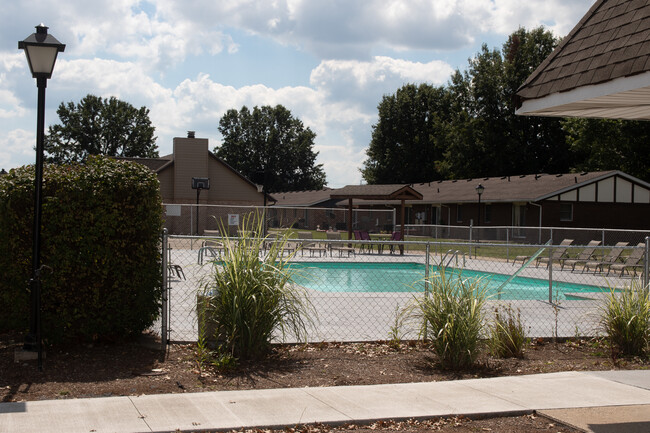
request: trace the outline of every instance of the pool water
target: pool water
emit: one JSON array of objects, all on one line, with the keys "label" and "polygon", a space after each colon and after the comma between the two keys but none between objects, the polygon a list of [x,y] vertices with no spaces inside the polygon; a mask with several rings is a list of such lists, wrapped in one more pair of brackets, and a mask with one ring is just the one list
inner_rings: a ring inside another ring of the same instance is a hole
[{"label": "pool water", "polygon": [[[294,282],[307,288],[322,292],[369,293],[400,292],[419,292],[424,290],[425,265],[416,263],[370,263],[348,262],[341,263],[323,262],[312,262],[308,263],[292,263],[290,267],[295,273],[293,277]],[[516,300],[527,299],[549,300],[549,285],[547,280],[518,276],[501,289],[500,299]],[[497,291],[511,275],[465,270],[461,272],[457,270],[449,270],[457,277],[482,279],[488,286],[488,296],[497,297]],[[583,293],[608,292],[609,288],[561,282],[553,282],[553,299],[566,300],[565,293]]]}]

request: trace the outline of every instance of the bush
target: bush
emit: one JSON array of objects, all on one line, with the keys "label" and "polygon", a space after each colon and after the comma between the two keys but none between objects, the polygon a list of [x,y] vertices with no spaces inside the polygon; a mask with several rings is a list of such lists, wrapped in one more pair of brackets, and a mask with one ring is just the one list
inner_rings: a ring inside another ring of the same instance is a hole
[{"label": "bush", "polygon": [[502,313],[499,308],[495,309],[495,315],[494,320],[490,328],[489,345],[490,353],[494,356],[501,358],[523,358],[524,347],[527,340],[525,333],[524,327],[521,321],[521,315],[519,311],[515,314],[511,306],[509,304]]},{"label": "bush", "polygon": [[463,279],[461,274],[455,273],[448,273],[442,270],[433,275],[429,280],[431,291],[428,297],[416,300],[414,314],[420,318],[422,329],[432,340],[434,351],[438,356],[443,367],[455,370],[466,368],[474,364],[480,352],[480,338],[483,327],[484,314],[482,310],[486,300],[486,287],[480,279]]},{"label": "bush", "polygon": [[[207,335],[208,340],[216,341],[219,345],[219,352],[240,359],[256,359],[265,355],[270,346],[274,333],[279,332],[285,337],[289,332],[300,340],[305,338],[310,305],[304,293],[291,282],[292,271],[287,267],[290,257],[284,257],[282,251],[285,246],[287,237],[268,239],[257,238],[257,234],[262,233],[262,219],[252,214],[243,218],[241,235],[238,239],[224,238],[224,254],[222,260],[212,262],[213,270],[208,280],[204,283],[199,299],[207,303],[202,306],[201,318],[208,323],[199,323],[199,329],[211,329],[214,335]],[[264,243],[268,243],[268,249],[263,255]],[[223,234],[228,232],[222,229]]]},{"label": "bush", "polygon": [[[161,202],[157,177],[145,167],[137,163],[118,161],[104,157],[90,157],[86,163],[62,166],[45,165],[44,172],[41,240],[43,337],[52,342],[64,340],[92,340],[100,338],[115,338],[141,332],[149,327],[158,315],[162,294],[160,249],[159,245],[162,222]],[[0,288],[0,329],[27,329],[30,302],[27,285],[31,275],[34,186],[34,166],[24,166],[0,178],[0,267],[3,271]]]},{"label": "bush", "polygon": [[632,282],[630,286],[619,292],[611,289],[601,313],[601,326],[608,337],[611,349],[612,359],[621,356],[646,356],[650,342],[650,299],[647,288],[640,287],[639,282]]}]

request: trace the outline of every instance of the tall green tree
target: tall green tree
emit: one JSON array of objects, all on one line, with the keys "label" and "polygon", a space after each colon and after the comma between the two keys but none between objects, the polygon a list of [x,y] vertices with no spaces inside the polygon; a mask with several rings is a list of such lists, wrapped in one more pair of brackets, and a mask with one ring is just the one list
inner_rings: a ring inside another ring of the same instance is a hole
[{"label": "tall green tree", "polygon": [[407,84],[392,95],[385,95],[378,106],[379,120],[373,127],[372,138],[366,153],[367,157],[361,170],[363,178],[370,184],[395,183],[412,183],[436,180],[441,178],[437,167],[442,159],[446,146],[446,136],[450,121],[451,102],[449,92],[442,87],[436,87],[426,84]]},{"label": "tall green tree", "polygon": [[61,124],[51,125],[45,138],[44,149],[48,161],[58,163],[85,161],[89,155],[100,155],[130,157],[159,157],[154,134],[155,129],[149,118],[149,111],[145,106],[138,109],[128,103],[113,97],[103,99],[89,94],[77,104],[71,102],[59,104],[57,112]]},{"label": "tall green tree", "polygon": [[326,183],[326,177],[322,165],[315,163],[318,153],[313,150],[314,142],[316,135],[309,127],[305,128],[301,120],[294,118],[289,110],[282,105],[254,107],[252,112],[245,106],[239,111],[234,109],[228,110],[220,120],[218,128],[224,139],[220,147],[215,148],[215,154],[245,176],[259,184],[263,184],[268,192],[317,189],[323,188]]},{"label": "tall green tree", "polygon": [[506,113],[510,116],[510,122],[513,139],[517,146],[517,150],[513,164],[517,170],[508,174],[523,174],[544,172],[553,173],[563,173],[569,170],[573,156],[563,130],[561,118],[530,116],[515,116],[516,106],[515,94],[518,89],[535,69],[547,58],[560,41],[542,27],[538,27],[529,31],[521,28],[510,35],[502,50],[505,62]]},{"label": "tall green tree", "polygon": [[445,87],[410,84],[402,87],[393,95],[384,96],[378,107],[379,120],[373,127],[372,139],[366,152],[368,157],[361,171],[367,183],[408,182],[423,182],[446,178],[463,178],[523,174],[539,172],[564,172],[569,170],[571,153],[561,126],[561,119],[551,119],[516,116],[514,102],[516,91],[530,74],[552,51],[558,42],[552,34],[540,27],[529,31],[522,28],[511,34],[501,49],[489,49],[486,44],[468,63],[466,71],[456,70]]},{"label": "tall green tree", "polygon": [[565,119],[563,124],[571,150],[576,156],[572,169],[578,171],[621,170],[650,183],[650,152],[648,152],[648,142],[650,142],[650,122],[644,121],[590,119]]},{"label": "tall green tree", "polygon": [[455,178],[508,175],[542,172],[566,172],[570,165],[570,152],[562,128],[561,119],[515,116],[515,99],[516,91],[530,74],[553,50],[558,43],[551,33],[540,27],[529,31],[521,28],[511,34],[501,50],[489,49],[485,44],[475,57],[470,59],[468,69],[463,72],[457,70],[448,86],[458,104],[444,164],[447,177]]}]

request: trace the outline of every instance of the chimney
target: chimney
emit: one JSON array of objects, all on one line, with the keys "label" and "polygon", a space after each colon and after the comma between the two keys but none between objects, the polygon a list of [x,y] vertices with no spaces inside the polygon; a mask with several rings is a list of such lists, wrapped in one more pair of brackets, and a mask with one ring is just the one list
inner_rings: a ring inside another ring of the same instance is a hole
[{"label": "chimney", "polygon": [[187,131],[187,138],[194,139],[195,137],[195,131]]}]

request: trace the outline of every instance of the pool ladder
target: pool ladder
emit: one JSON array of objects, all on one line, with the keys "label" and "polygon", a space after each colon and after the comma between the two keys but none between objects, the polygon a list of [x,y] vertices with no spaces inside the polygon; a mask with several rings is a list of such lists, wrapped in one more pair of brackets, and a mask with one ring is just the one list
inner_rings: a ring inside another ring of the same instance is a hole
[{"label": "pool ladder", "polygon": [[450,256],[449,259],[444,266],[444,268],[447,268],[455,259],[455,264],[457,268],[459,261],[459,256],[462,255],[463,261],[463,268],[465,267],[466,263],[466,255],[465,253],[458,250],[453,250],[449,249],[441,261],[441,265],[444,264],[448,256]]}]

